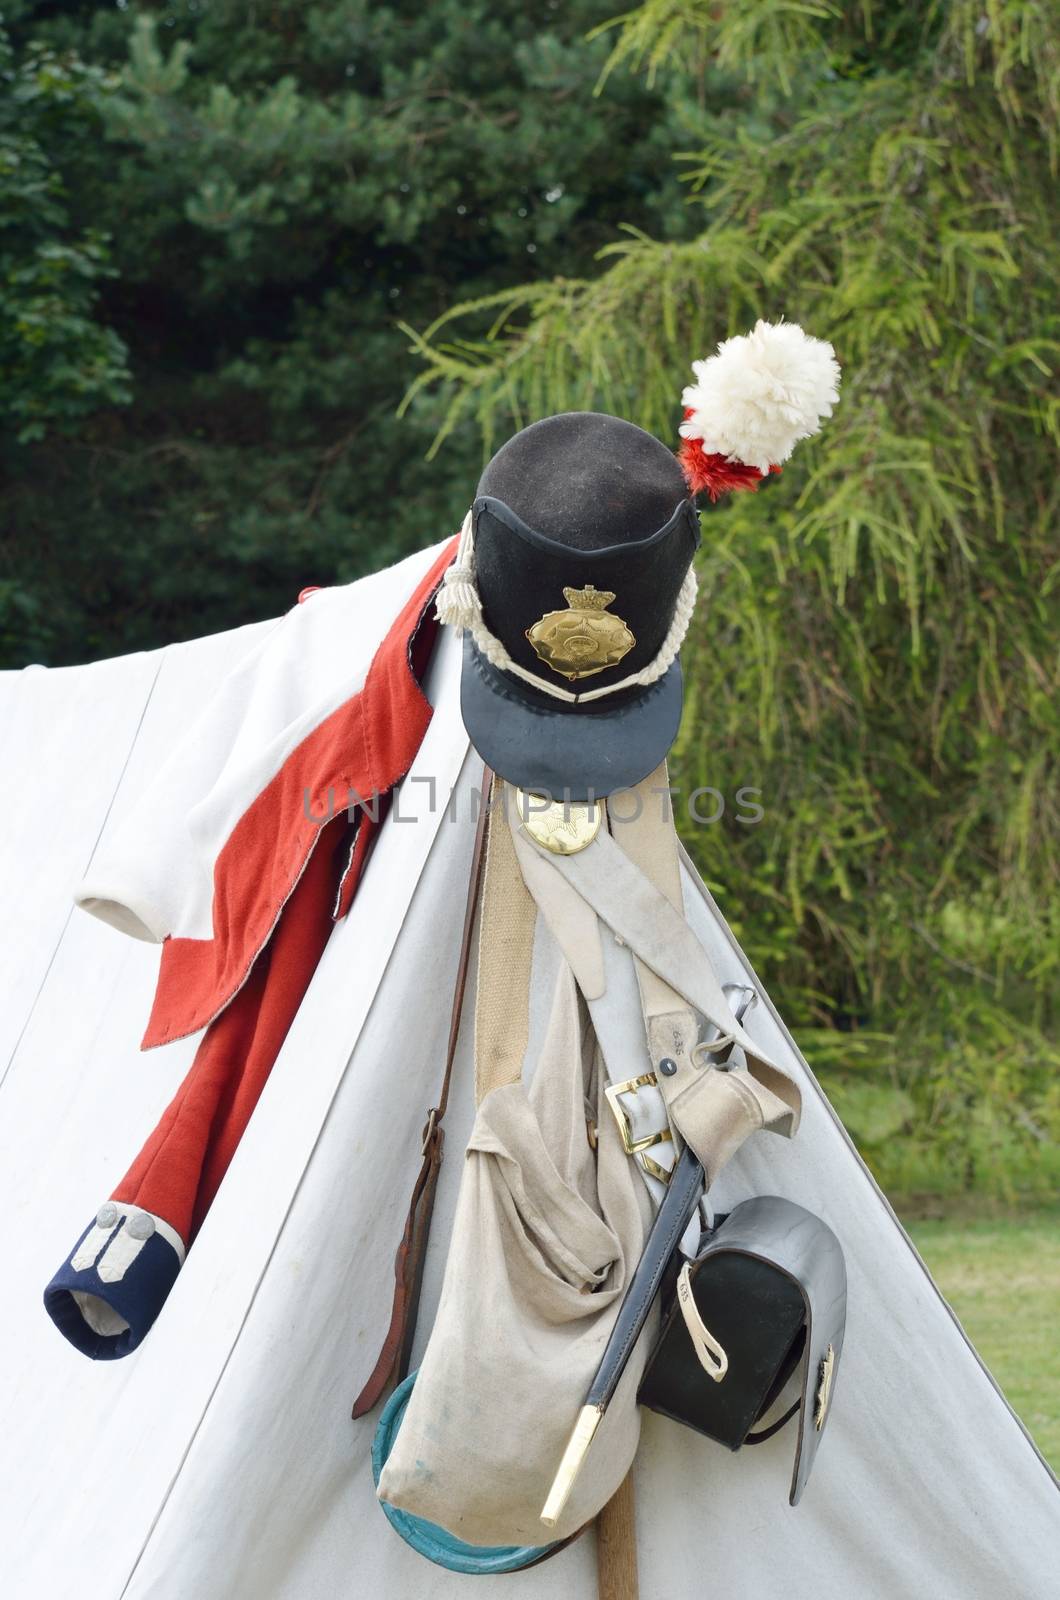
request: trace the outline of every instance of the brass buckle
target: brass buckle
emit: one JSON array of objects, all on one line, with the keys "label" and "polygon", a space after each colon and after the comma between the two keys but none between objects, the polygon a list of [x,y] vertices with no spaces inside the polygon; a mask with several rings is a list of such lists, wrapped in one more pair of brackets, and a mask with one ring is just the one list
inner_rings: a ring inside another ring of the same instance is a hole
[{"label": "brass buckle", "polygon": [[672,1141],[669,1129],[634,1140],[630,1119],[619,1098],[622,1094],[635,1093],[642,1087],[658,1085],[656,1075],[652,1072],[605,1087],[605,1094],[616,1120],[625,1152],[630,1155],[634,1155],[658,1144]]}]

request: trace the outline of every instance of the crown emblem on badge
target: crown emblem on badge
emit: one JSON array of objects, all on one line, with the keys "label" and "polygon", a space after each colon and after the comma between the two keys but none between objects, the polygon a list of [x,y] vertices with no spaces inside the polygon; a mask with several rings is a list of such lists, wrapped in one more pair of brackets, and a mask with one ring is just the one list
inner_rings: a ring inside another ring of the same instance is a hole
[{"label": "crown emblem on badge", "polygon": [[563,587],[563,596],[571,608],[578,610],[604,611],[617,596],[611,591],[597,591],[593,585],[589,585],[582,589]]},{"label": "crown emblem on badge", "polygon": [[614,593],[589,585],[580,589],[566,586],[562,591],[569,610],[548,612],[525,633],[538,657],[553,670],[570,681],[593,675],[619,663],[636,644],[634,635],[624,621],[607,609],[616,598]]}]

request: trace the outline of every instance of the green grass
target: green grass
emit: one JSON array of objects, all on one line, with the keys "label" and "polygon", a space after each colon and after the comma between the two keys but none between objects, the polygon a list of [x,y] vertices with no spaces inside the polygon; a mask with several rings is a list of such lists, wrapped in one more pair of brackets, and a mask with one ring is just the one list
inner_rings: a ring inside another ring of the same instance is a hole
[{"label": "green grass", "polygon": [[964,1219],[952,1215],[918,1220],[902,1218],[943,1294],[960,1319],[968,1335],[1053,1469],[1060,1469],[1060,1307],[1060,1210],[1046,1210],[1026,1216]]}]

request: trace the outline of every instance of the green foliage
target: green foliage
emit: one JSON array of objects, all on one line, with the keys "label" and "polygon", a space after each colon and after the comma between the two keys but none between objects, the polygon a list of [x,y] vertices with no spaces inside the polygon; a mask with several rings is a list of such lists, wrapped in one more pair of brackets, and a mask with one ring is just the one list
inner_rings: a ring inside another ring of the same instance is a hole
[{"label": "green foliage", "polygon": [[16,580],[0,580],[0,650],[31,660],[39,660],[52,647],[53,631],[37,597]]},{"label": "green foliage", "polygon": [[636,227],[601,250],[598,272],[516,286],[451,308],[410,339],[423,364],[408,401],[446,399],[438,443],[475,423],[488,448],[509,429],[557,408],[614,410],[671,439],[690,359],[762,316],[787,316],[834,343],[845,373],[842,404],[825,430],[761,496],[741,495],[704,515],[699,624],[685,651],[689,697],[671,776],[685,788],[760,789],[761,824],[686,825],[687,841],[743,942],[884,1178],[905,1181],[927,1151],[932,1183],[1006,1190],[1051,1182],[1050,1141],[1060,1129],[1056,995],[1060,957],[1060,662],[1057,655],[1057,403],[1048,386],[1060,347],[1055,288],[1060,270],[1052,212],[1056,158],[1058,55],[1055,15],[1038,5],[799,5],[650,0],[613,24],[604,94],[633,66],[666,85],[697,58],[705,135],[681,158],[696,232],[658,237]]},{"label": "green foliage", "polygon": [[49,430],[68,432],[104,404],[120,404],[129,398],[125,347],[117,334],[94,319],[102,280],[112,273],[107,234],[95,228],[72,229],[68,214],[66,186],[47,152],[52,141],[100,137],[99,109],[108,86],[107,75],[77,58],[41,47],[31,50],[16,66],[8,37],[0,26],[0,413],[0,429],[12,430],[20,444],[43,438]]},{"label": "green foliage", "polygon": [[[599,101],[591,96],[609,45],[585,46],[584,33],[607,15],[606,0],[440,0],[434,5],[343,0],[280,0],[273,4],[47,4],[16,0],[4,10],[21,74],[45,57],[91,87],[91,123],[53,117],[33,128],[49,170],[64,187],[69,226],[61,241],[100,290],[94,322],[127,346],[134,405],[118,409],[92,361],[92,326],[68,329],[50,307],[46,325],[87,388],[64,391],[64,405],[83,405],[72,437],[55,398],[27,444],[10,416],[0,417],[0,459],[6,478],[0,575],[23,598],[0,625],[0,647],[12,665],[41,650],[41,632],[26,631],[26,605],[47,621],[46,658],[56,663],[153,645],[286,610],[304,584],[345,581],[445,535],[460,524],[480,445],[470,433],[433,465],[424,459],[441,412],[428,403],[402,422],[394,414],[417,367],[397,319],[427,323],[458,293],[486,294],[538,272],[581,273],[625,217],[653,227],[684,208],[668,153],[688,129],[683,103],[629,79]],[[90,253],[88,236],[110,235],[109,263]],[[67,256],[65,282],[84,284]]]}]

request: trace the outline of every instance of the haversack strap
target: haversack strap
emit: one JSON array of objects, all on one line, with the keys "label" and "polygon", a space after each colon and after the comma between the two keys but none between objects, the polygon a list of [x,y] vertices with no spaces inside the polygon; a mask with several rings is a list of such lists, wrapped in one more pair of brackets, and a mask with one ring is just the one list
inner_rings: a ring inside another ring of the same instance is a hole
[{"label": "haversack strap", "polygon": [[520,1080],[529,1034],[529,993],[537,907],[521,876],[504,812],[506,787],[497,779],[490,794],[484,874],[482,885],[475,1016],[475,1100],[477,1106],[492,1089]]}]

